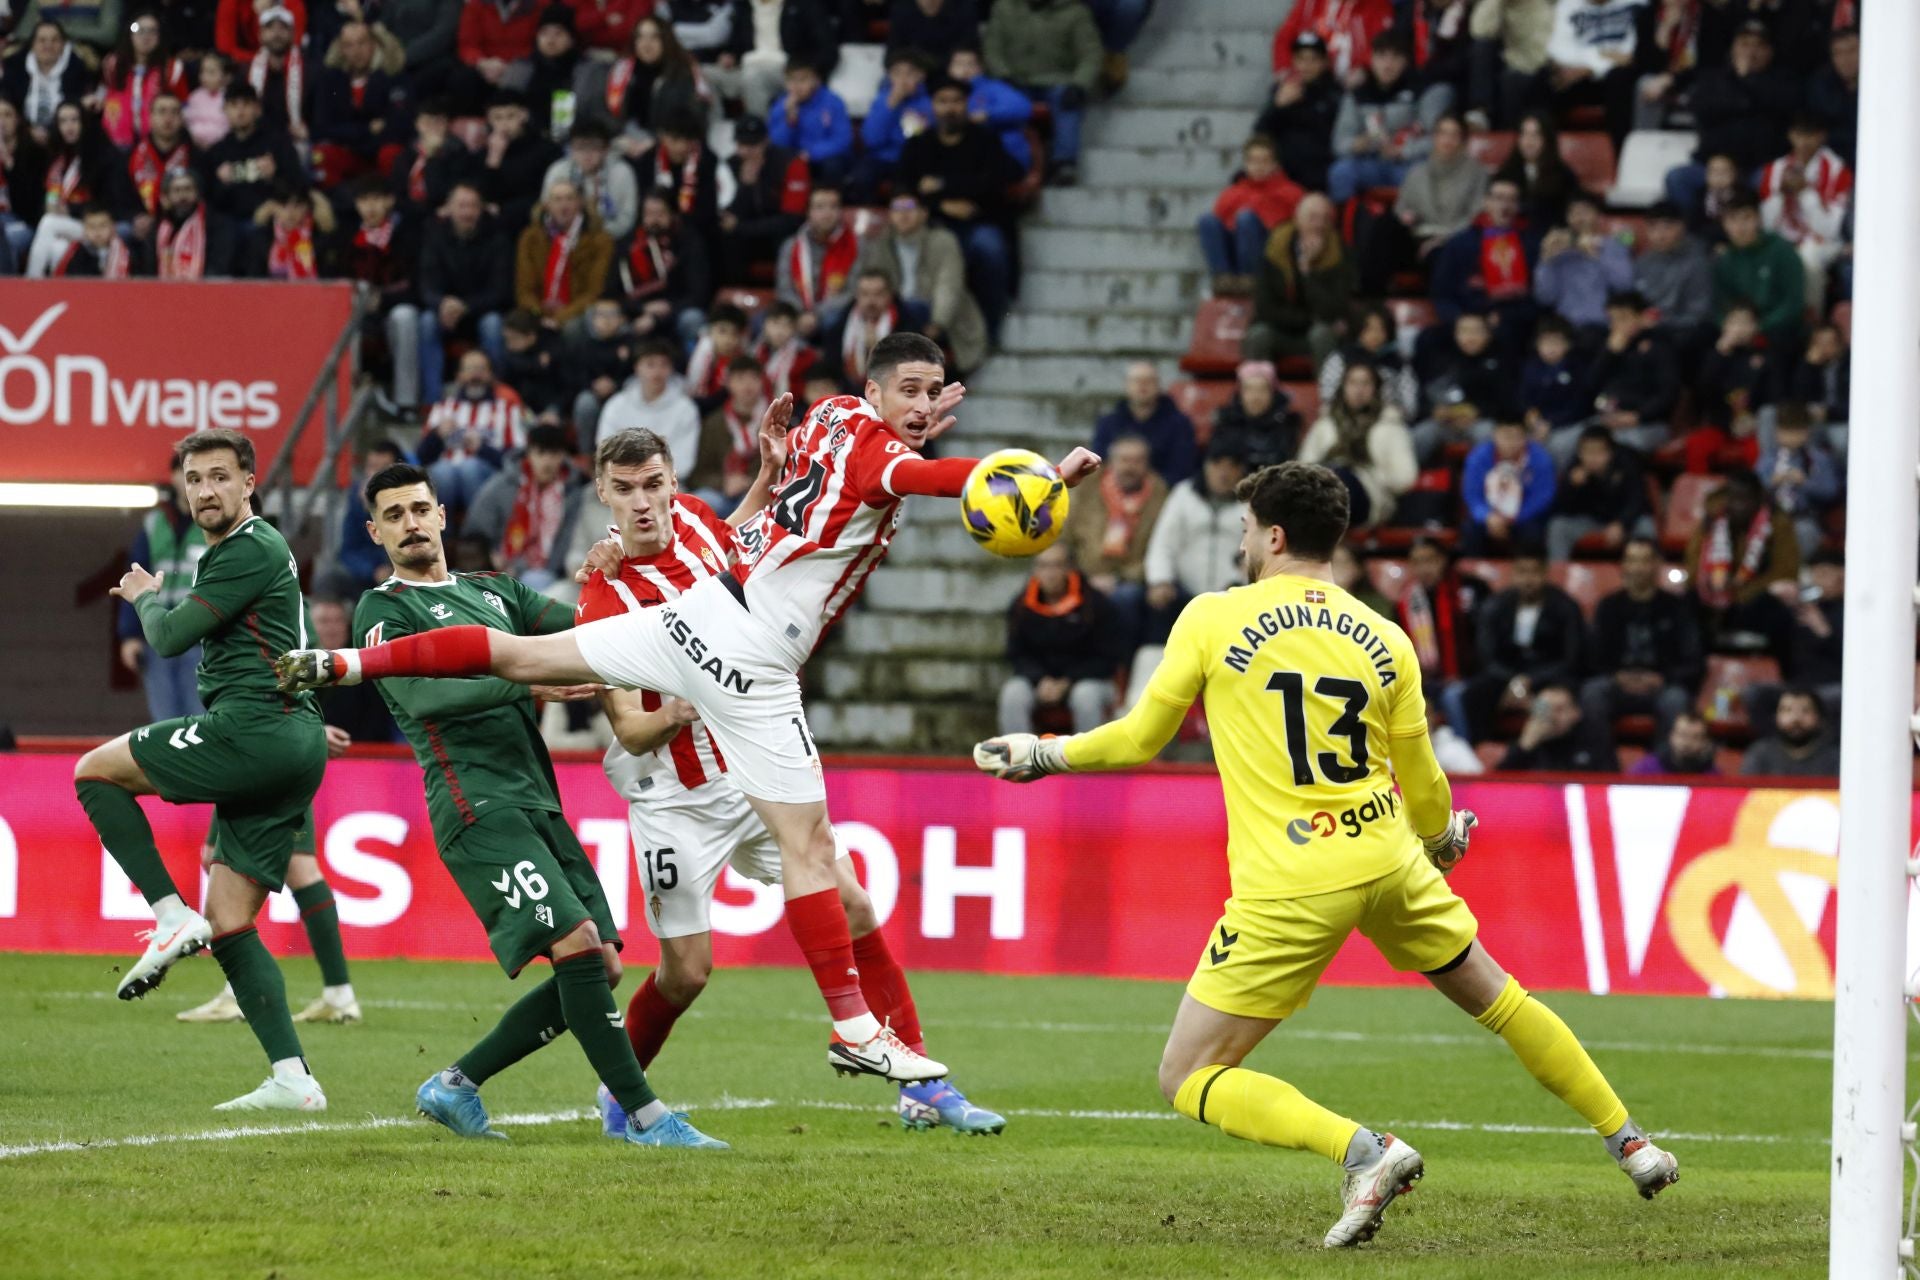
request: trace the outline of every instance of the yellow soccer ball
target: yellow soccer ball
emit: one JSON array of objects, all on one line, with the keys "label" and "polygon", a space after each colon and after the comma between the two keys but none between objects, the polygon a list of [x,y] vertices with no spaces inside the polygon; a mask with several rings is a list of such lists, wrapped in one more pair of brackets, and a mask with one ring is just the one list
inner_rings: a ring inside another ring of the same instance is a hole
[{"label": "yellow soccer ball", "polygon": [[1026,449],[1002,449],[982,458],[970,473],[961,497],[962,519],[969,533],[987,552],[1006,557],[1030,557],[1049,547],[1062,534],[1069,509],[1069,493],[1055,465],[1038,454]]}]

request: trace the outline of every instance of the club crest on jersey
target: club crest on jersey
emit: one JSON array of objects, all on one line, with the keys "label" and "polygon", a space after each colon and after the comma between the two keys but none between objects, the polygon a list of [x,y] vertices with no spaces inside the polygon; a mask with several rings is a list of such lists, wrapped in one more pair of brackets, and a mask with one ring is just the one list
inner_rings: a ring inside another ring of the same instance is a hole
[{"label": "club crest on jersey", "polygon": [[491,591],[484,591],[483,596],[486,603],[497,610],[504,619],[508,618],[507,610],[503,600],[499,595]]},{"label": "club crest on jersey", "polygon": [[710,548],[703,546],[700,550],[700,558],[709,568],[716,575],[722,572],[722,568]]},{"label": "club crest on jersey", "polygon": [[443,621],[449,619],[452,615],[452,609],[443,603],[435,603],[429,607],[430,614],[437,619]]}]

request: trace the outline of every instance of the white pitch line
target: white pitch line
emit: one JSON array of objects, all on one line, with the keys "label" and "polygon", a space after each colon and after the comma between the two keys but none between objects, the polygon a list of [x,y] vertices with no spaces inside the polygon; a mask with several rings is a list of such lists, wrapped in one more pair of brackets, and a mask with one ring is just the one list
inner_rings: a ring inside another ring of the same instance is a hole
[{"label": "white pitch line", "polygon": [[[363,1120],[338,1123],[318,1120],[277,1125],[247,1125],[217,1129],[104,1138],[93,1140],[59,1140],[0,1145],[0,1160],[59,1153],[230,1141],[258,1137],[314,1133],[355,1133],[397,1128],[422,1127],[428,1123],[411,1117],[370,1117]],[[685,1108],[693,1112],[715,1112],[787,1109],[893,1115],[892,1106],[842,1101],[723,1097]],[[1592,1129],[1582,1126],[1551,1126],[1436,1120],[1393,1120],[1388,1127],[1409,1132],[1423,1130],[1469,1132],[1522,1136],[1592,1136]],[[1176,1121],[1183,1118],[1171,1110],[1124,1110],[1017,1108],[1004,1113],[1013,1119],[1148,1122]],[[1717,1134],[1678,1132],[1658,1135],[1664,1140],[1685,1142],[1825,1145],[1828,1137],[1769,1134]],[[598,1119],[592,1110],[569,1110],[498,1115],[493,1120],[500,1128],[536,1127]]]},{"label": "white pitch line", "polygon": [[[1674,1054],[1693,1056],[1751,1056],[1818,1061],[1832,1060],[1832,1050],[1820,1048],[1676,1042],[1582,1040],[1586,1047],[1608,1052]],[[1283,1026],[1275,1043],[1283,1045],[1287,1039],[1343,1043],[1372,1043],[1480,1047],[1499,1050],[1505,1045],[1497,1036],[1442,1033],[1387,1033]],[[1045,1034],[1132,1034],[1164,1036],[1168,1023],[1109,1023],[1033,1020],[987,1020],[924,1016],[922,1025],[932,1028],[963,1028],[1037,1032]],[[469,1003],[360,998],[362,1007],[420,1012],[482,1012],[502,1010],[507,1006],[480,1001]],[[775,1011],[745,1015],[715,1014],[696,1008],[681,1016],[720,1022],[771,1021],[813,1023],[820,1020],[817,1014],[794,1011]],[[41,998],[94,1000],[113,998],[113,993],[101,991],[49,991],[34,993]]]}]

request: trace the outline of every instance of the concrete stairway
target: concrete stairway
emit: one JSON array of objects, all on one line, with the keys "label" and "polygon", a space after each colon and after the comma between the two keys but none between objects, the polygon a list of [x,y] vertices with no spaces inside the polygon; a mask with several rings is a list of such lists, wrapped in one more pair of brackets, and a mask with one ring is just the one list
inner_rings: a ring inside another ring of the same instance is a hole
[{"label": "concrete stairway", "polygon": [[[1055,457],[1088,438],[1094,419],[1118,398],[1128,363],[1151,358],[1171,380],[1205,282],[1193,226],[1231,172],[1268,80],[1272,34],[1290,6],[1284,0],[1162,0],[1132,49],[1132,75],[1123,92],[1090,108],[1085,126],[1080,186],[1047,190],[1023,228],[1021,301],[1004,326],[1002,350],[972,377],[949,452],[977,454],[1018,444]],[[888,562],[872,576],[861,608],[849,615],[809,670],[811,727],[821,742],[837,749],[956,753],[995,729],[994,698],[1004,676],[1004,611],[1024,580],[1024,564],[986,557],[966,536],[950,503],[913,499]]]}]

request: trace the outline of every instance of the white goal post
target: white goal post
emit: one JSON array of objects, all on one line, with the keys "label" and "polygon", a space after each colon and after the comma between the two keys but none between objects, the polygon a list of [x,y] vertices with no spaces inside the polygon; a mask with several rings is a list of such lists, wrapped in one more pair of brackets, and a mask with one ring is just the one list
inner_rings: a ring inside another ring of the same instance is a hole
[{"label": "white goal post", "polygon": [[1853,1280],[1907,1274],[1903,1202],[1906,1107],[1908,862],[1912,780],[1911,697],[1914,681],[1917,465],[1920,461],[1920,75],[1920,1],[1865,0],[1856,196],[1852,387],[1848,474],[1848,513],[1841,783],[1842,852],[1839,862],[1829,1260],[1832,1280]]}]

